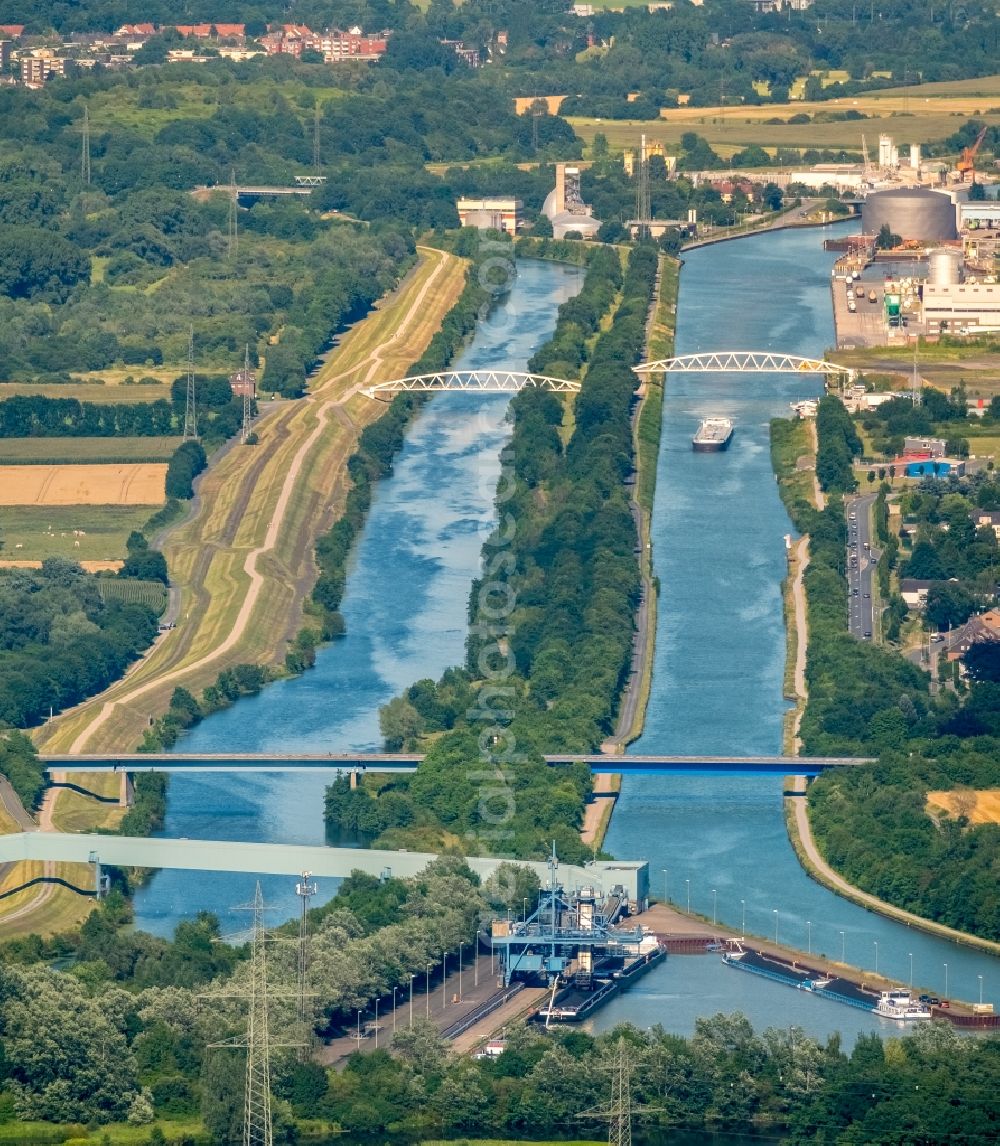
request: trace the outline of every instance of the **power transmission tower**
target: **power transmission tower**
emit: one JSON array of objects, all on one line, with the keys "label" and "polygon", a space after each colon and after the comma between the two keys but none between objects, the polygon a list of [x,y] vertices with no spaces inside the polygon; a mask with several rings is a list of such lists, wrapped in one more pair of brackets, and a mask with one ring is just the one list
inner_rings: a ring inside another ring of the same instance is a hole
[{"label": "power transmission tower", "polygon": [[321,108],[318,101],[314,107],[313,161],[313,167],[318,172],[321,166]]},{"label": "power transmission tower", "polygon": [[85,104],[82,132],[81,159],[81,180],[88,187],[91,183],[90,131],[89,107]]},{"label": "power transmission tower", "polygon": [[[310,1027],[311,1007],[308,1001],[310,997],[306,990],[308,974],[309,960],[308,906],[310,898],[317,893],[317,884],[311,880],[311,873],[305,870],[296,886],[296,894],[301,898],[301,908],[298,949],[297,983],[298,989],[298,1015],[303,1031],[303,1040],[308,1040]],[[303,1058],[308,1051],[308,1047],[304,1045]]]},{"label": "power transmission tower", "polygon": [[231,179],[229,201],[228,224],[228,255],[230,260],[235,259],[238,254],[238,193],[234,167],[231,171]]},{"label": "power transmission tower", "polygon": [[247,343],[245,353],[245,361],[243,375],[243,417],[241,435],[242,444],[246,444],[251,432],[251,412],[252,406],[251,389],[255,389],[255,384],[251,384],[251,377],[249,361],[249,347]]},{"label": "power transmission tower", "polygon": [[610,1104],[581,1114],[579,1118],[589,1120],[607,1120],[609,1124],[608,1146],[632,1146],[632,1124],[634,1116],[654,1112],[658,1108],[634,1106],[631,1100],[631,1082],[632,1062],[628,1042],[622,1036],[618,1041],[610,1069],[612,1076],[611,1099]]},{"label": "power transmission tower", "polygon": [[635,157],[637,238],[641,240],[649,237],[650,231],[649,222],[651,213],[649,167],[646,138],[643,133],[640,145]]},{"label": "power transmission tower", "polygon": [[913,405],[917,406],[921,404],[921,381],[918,369],[919,338],[914,342],[911,384],[911,396]]},{"label": "power transmission tower", "polygon": [[184,425],[183,430],[184,441],[197,439],[198,435],[194,375],[193,325],[189,330],[188,364]]}]

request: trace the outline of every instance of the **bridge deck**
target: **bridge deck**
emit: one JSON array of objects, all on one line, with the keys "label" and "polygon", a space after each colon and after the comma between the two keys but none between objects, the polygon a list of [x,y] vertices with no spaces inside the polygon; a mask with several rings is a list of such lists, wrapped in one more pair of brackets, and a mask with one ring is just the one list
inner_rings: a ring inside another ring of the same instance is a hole
[{"label": "bridge deck", "polygon": [[[188,772],[288,772],[321,770],[346,771],[412,772],[424,758],[422,754],[403,754],[344,752],[324,754],[256,754],[242,753],[154,755],[150,754],[42,755],[40,759],[49,773],[140,771]],[[816,775],[830,768],[849,767],[871,763],[873,758],[762,756],[703,756],[631,755],[626,756],[557,754],[545,756],[546,763],[555,766],[578,762],[587,763],[593,773],[654,774],[699,773],[768,775]]]},{"label": "bridge deck", "polygon": [[[344,878],[356,869],[379,877],[387,872],[396,877],[414,877],[438,856],[432,853],[210,840],[197,840],[47,832],[0,835],[0,863],[35,860],[88,864],[99,858],[101,865],[299,876],[305,870],[320,878]],[[604,890],[621,883],[633,900],[648,896],[648,868],[645,861],[597,861],[584,867],[560,864],[559,877],[566,887],[579,887],[595,883]],[[485,880],[506,860],[499,858],[469,858],[466,863]],[[548,879],[548,862],[518,861],[536,872],[543,883]]]}]

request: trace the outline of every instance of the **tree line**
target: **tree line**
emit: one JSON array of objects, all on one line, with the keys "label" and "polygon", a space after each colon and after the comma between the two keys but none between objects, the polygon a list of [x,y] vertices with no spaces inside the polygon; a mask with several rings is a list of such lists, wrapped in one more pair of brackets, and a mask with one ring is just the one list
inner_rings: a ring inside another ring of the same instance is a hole
[{"label": "tree line", "polygon": [[39,570],[11,569],[0,572],[0,727],[26,728],[93,695],[117,679],[153,640],[157,630],[157,616],[145,605],[101,598],[94,578],[73,563],[57,558],[47,558]]},{"label": "tree line", "polygon": [[[419,681],[381,711],[382,727],[388,743],[425,746],[427,753],[418,773],[378,795],[379,810],[366,807],[372,796],[333,790],[327,811],[361,828],[376,827],[393,846],[438,846],[445,835],[463,837],[467,848],[485,850],[491,846],[474,765],[483,755],[475,709],[497,657],[492,618],[501,597],[515,604],[503,624],[512,669],[490,714],[518,745],[517,763],[509,769],[513,813],[504,827],[503,849],[524,857],[545,854],[554,839],[559,855],[571,862],[584,856],[578,829],[591,782],[586,766],[574,765],[554,773],[541,758],[545,752],[592,752],[611,731],[630,662],[634,612],[640,592],[635,533],[625,481],[634,466],[630,418],[636,382],[631,366],[640,359],[657,264],[656,248],[645,244],[630,252],[624,275],[620,255],[610,248],[590,248],[582,292],[560,307],[555,333],[531,361],[532,368],[583,374],[582,389],[573,406],[572,433],[565,434],[567,411],[562,401],[549,392],[526,389],[510,403],[514,429],[505,459],[515,479],[502,503],[505,543],[498,558],[496,537],[484,545],[484,573],[473,585],[470,597],[470,635],[465,667],[448,670],[439,682]],[[613,309],[614,322],[595,337],[603,316]]]}]

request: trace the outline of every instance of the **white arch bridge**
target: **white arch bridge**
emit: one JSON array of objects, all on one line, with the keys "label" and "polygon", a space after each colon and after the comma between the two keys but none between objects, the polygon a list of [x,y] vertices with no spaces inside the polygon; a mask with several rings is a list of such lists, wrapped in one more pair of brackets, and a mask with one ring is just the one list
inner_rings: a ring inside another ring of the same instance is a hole
[{"label": "white arch bridge", "polygon": [[456,371],[444,370],[384,382],[362,389],[365,395],[376,400],[406,392],[424,393],[447,392],[514,393],[533,387],[559,393],[571,393],[580,391],[580,382],[529,373],[500,370]]},{"label": "white arch bridge", "polygon": [[851,380],[856,372],[848,367],[824,360],[769,351],[713,351],[651,361],[640,364],[634,368],[636,374],[643,375],[671,372],[726,373],[751,373],[840,374]]}]

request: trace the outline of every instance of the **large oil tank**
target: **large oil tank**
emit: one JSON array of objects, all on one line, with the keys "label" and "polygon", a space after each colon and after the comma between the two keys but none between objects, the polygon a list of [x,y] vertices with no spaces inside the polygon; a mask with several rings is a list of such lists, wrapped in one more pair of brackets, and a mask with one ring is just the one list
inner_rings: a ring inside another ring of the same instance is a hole
[{"label": "large oil tank", "polygon": [[873,193],[865,199],[862,209],[862,227],[865,234],[877,234],[885,223],[891,231],[905,240],[944,240],[957,238],[956,208],[949,195],[921,188],[907,188]]},{"label": "large oil tank", "polygon": [[963,259],[962,253],[958,250],[953,248],[943,248],[930,251],[928,258],[928,275],[927,282],[934,285],[952,285],[960,282]]}]

